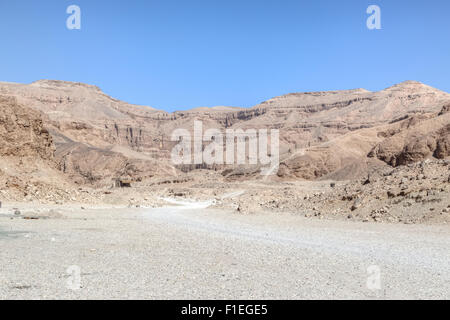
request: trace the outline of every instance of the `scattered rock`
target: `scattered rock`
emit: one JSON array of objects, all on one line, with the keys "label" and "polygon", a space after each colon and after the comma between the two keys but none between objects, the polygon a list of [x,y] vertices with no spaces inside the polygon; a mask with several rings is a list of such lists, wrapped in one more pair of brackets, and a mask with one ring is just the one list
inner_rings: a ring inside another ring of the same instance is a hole
[{"label": "scattered rock", "polygon": [[351,207],[351,211],[354,211],[361,207],[362,203],[362,200],[359,198],[357,198],[353,203],[353,205]]}]

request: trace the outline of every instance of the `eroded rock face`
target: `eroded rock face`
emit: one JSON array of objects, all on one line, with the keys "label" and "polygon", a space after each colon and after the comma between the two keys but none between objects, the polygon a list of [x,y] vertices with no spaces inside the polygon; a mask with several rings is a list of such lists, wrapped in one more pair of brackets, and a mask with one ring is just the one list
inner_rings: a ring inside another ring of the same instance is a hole
[{"label": "eroded rock face", "polygon": [[439,159],[443,159],[450,156],[450,113],[441,111],[437,115],[425,120],[419,121],[404,129],[398,131],[394,134],[375,146],[369,154],[369,157],[375,157],[383,161],[392,166],[404,165],[417,162],[433,157]]},{"label": "eroded rock face", "polygon": [[51,136],[45,127],[39,113],[27,107],[22,106],[17,103],[16,99],[9,97],[4,97],[0,96],[0,156],[30,157],[37,157],[48,160],[53,160],[55,150]]},{"label": "eroded rock face", "polygon": [[59,149],[56,153],[56,158],[60,170],[68,176],[75,183],[79,185],[87,183],[94,185],[110,186],[112,181],[117,178],[125,178],[134,181],[138,181],[160,175],[172,176],[177,174],[171,166],[164,163],[159,163],[155,160],[151,158],[140,157],[128,157],[119,152],[110,151],[97,148],[89,147],[81,143],[66,144],[63,149]]},{"label": "eroded rock face", "polygon": [[[16,98],[20,103],[40,111],[57,148],[57,160],[61,167],[87,182],[100,180],[92,177],[110,177],[100,172],[107,172],[104,162],[111,162],[114,173],[127,172],[127,163],[136,164],[135,179],[156,175],[178,174],[198,169],[227,170],[225,176],[235,179],[247,179],[255,177],[257,170],[251,166],[243,167],[186,165],[182,167],[172,165],[170,159],[171,150],[176,143],[169,140],[173,131],[182,128],[192,132],[194,120],[202,121],[204,130],[214,128],[224,131],[228,129],[278,129],[280,133],[280,152],[281,166],[276,179],[304,179],[313,180],[328,176],[342,179],[351,178],[363,174],[369,165],[365,162],[369,153],[373,150],[374,157],[392,165],[414,161],[430,155],[439,158],[445,157],[448,152],[448,144],[446,132],[425,133],[428,139],[403,133],[428,119],[428,115],[449,110],[441,107],[450,101],[449,94],[417,82],[407,81],[378,92],[372,92],[362,89],[322,92],[294,93],[276,97],[250,108],[226,107],[201,108],[170,113],[143,106],[132,105],[104,94],[98,87],[72,82],[41,80],[28,85],[5,83],[0,83],[0,93]],[[71,146],[78,143],[84,146],[75,153]],[[80,150],[88,150],[86,157],[80,156]]]},{"label": "eroded rock face", "polygon": [[442,114],[449,113],[450,111],[450,104],[446,105],[445,105],[440,112],[439,115],[444,115]]},{"label": "eroded rock face", "polygon": [[70,199],[71,191],[68,191],[71,184],[57,168],[54,155],[55,149],[52,138],[43,121],[39,112],[17,103],[16,98],[0,96],[0,200],[8,202],[17,201],[41,201],[47,203],[56,203],[57,199]]}]

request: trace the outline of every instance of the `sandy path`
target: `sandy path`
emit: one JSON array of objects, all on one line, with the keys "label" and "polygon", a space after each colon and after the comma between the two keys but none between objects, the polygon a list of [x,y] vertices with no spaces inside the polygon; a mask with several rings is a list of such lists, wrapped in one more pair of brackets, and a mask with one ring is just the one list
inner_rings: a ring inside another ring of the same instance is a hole
[{"label": "sandy path", "polygon": [[[111,209],[78,211],[60,210],[64,218],[40,220],[11,219],[5,215],[0,217],[0,298],[7,298],[210,298],[232,298],[241,299],[264,298],[285,298],[289,299],[308,298],[450,298],[450,228],[446,226],[391,225],[311,220],[288,215],[266,214],[247,216],[206,209],[209,203],[176,202],[177,207],[150,209]],[[380,270],[380,290],[369,290],[366,284],[368,277],[367,268],[375,264]],[[78,291],[66,287],[74,275],[66,272],[69,266],[78,266],[81,272],[81,287]]]}]

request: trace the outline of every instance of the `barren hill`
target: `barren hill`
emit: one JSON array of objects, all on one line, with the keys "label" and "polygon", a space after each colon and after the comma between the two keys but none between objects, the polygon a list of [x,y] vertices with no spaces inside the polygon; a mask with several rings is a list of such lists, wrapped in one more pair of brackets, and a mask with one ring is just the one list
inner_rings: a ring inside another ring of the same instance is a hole
[{"label": "barren hill", "polygon": [[[223,130],[227,128],[264,128],[280,130],[280,150],[282,162],[278,176],[282,179],[315,179],[335,173],[341,180],[355,176],[355,171],[365,173],[368,167],[385,163],[374,159],[385,160],[381,153],[391,141],[406,138],[397,132],[392,138],[382,134],[390,130],[402,130],[401,123],[412,117],[421,122],[438,113],[450,100],[449,94],[417,82],[407,81],[378,92],[372,92],[362,89],[322,92],[293,93],[271,99],[248,109],[231,107],[197,108],[192,110],[169,113],[148,107],[132,105],[112,98],[105,94],[96,86],[62,81],[42,80],[28,85],[8,83],[0,83],[0,94],[13,97],[20,103],[41,112],[46,127],[53,138],[56,148],[56,159],[61,170],[70,175],[77,183],[108,184],[113,177],[125,177],[137,180],[162,176],[177,176],[182,173],[170,163],[169,156],[175,143],[169,140],[174,129],[181,128],[192,130],[194,119],[203,121],[204,128],[217,128]],[[443,141],[438,139],[439,148],[445,145],[449,135],[444,135]],[[374,147],[377,157],[367,158],[368,154]],[[255,172],[253,167],[248,166],[237,170]],[[439,116],[439,123],[446,123],[447,118]],[[236,176],[232,170],[225,171],[231,176]],[[432,126],[431,121],[425,127]],[[225,167],[214,168],[221,170]]]},{"label": "barren hill", "polygon": [[371,168],[380,167],[386,164],[393,166],[404,165],[421,161],[431,158],[444,159],[450,155],[449,141],[450,112],[442,112],[408,115],[401,119],[390,123],[353,131],[316,146],[307,148],[301,153],[288,157],[283,161],[278,175],[285,178],[289,177],[313,180],[319,178],[328,178],[340,180],[352,179],[367,175]]}]

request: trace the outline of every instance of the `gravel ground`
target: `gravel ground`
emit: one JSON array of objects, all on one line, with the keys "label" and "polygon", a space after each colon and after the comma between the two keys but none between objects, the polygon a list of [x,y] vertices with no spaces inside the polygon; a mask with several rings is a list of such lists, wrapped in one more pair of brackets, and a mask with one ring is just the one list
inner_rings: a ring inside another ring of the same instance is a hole
[{"label": "gravel ground", "polygon": [[[0,298],[5,299],[328,299],[391,299],[424,298],[450,299],[450,226],[396,225],[316,220],[285,214],[268,214],[246,215],[207,209],[198,204],[193,206],[151,209],[137,208],[100,208],[84,210],[66,207],[55,208],[50,212],[45,209],[38,213],[31,208],[23,211],[20,217],[14,216],[10,208],[0,209]],[[368,270],[380,270],[380,286],[367,287],[368,278],[376,280],[377,276]],[[41,217],[35,220],[22,217]]]}]

